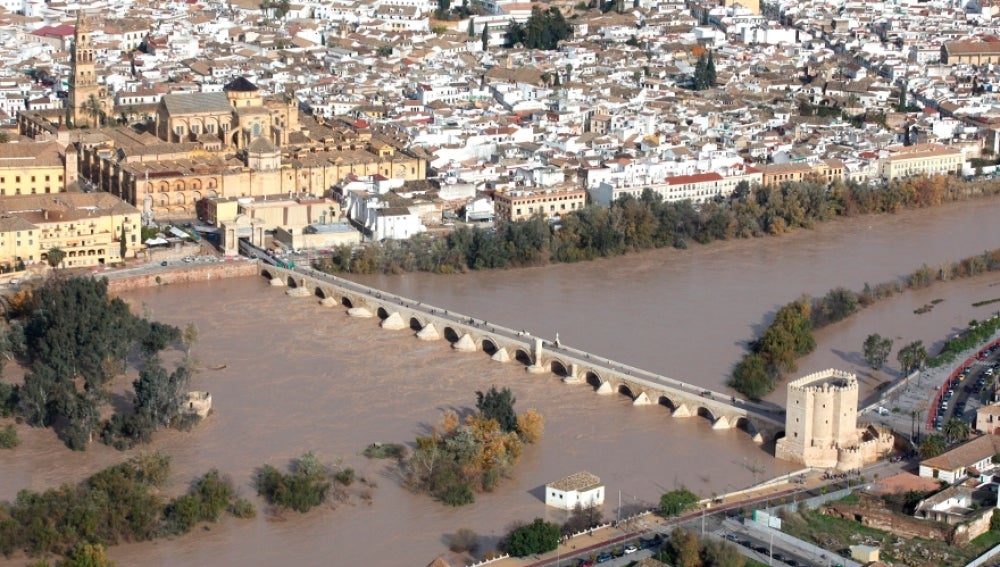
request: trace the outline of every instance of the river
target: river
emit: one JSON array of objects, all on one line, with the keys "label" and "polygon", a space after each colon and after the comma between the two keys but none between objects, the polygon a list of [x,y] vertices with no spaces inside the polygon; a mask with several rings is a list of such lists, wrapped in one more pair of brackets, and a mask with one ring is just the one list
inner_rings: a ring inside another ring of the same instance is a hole
[{"label": "river", "polygon": [[[743,431],[713,431],[703,418],[673,419],[663,406],[633,407],[624,395],[597,396],[588,385],[564,385],[554,375],[529,375],[516,363],[498,364],[481,353],[454,353],[445,342],[421,342],[408,331],[383,331],[373,319],[352,319],[340,308],[323,308],[313,299],[291,298],[259,278],[145,289],[124,295],[134,308],[181,327],[194,320],[203,336],[195,349],[205,369],[193,379],[193,387],[213,393],[215,413],[192,432],[159,432],[154,445],[172,455],[175,475],[165,494],[179,494],[196,475],[216,466],[262,509],[255,520],[229,520],[177,539],[115,546],[109,554],[122,565],[270,565],[291,559],[302,565],[424,565],[446,549],[445,535],[465,526],[480,533],[488,549],[513,521],[543,516],[556,519],[540,499],[543,484],[582,469],[598,474],[607,486],[606,516],[615,516],[619,491],[628,506],[656,503],[661,492],[683,485],[705,496],[749,485],[761,467],[770,476],[794,469],[750,442]],[[442,277],[428,274],[365,278],[365,282],[452,310],[553,338],[557,331],[563,343],[706,387],[721,388],[731,367],[777,307],[803,293],[817,295],[839,284],[853,289],[905,275],[924,262],[932,266],[999,246],[995,225],[1000,201],[991,199],[893,215],[841,220],[776,238],[716,243],[683,251],[663,250],[589,263]],[[542,442],[527,449],[514,476],[467,508],[448,508],[401,488],[391,465],[359,456],[360,450],[374,441],[411,442],[450,408],[466,411],[474,405],[475,392],[494,384],[512,387],[520,410],[536,407],[547,420]],[[800,361],[800,374],[831,367],[862,371],[861,342],[871,331],[895,338],[897,346],[918,338],[931,346],[972,319],[991,315],[998,305],[975,308],[970,303],[1000,296],[1000,275],[988,275],[898,296],[818,333],[818,351]],[[326,461],[351,466],[378,485],[369,506],[353,487],[350,500],[304,514],[267,514],[249,486],[253,469],[264,463],[280,466],[309,449]],[[25,442],[18,450],[0,452],[0,498],[11,499],[22,486],[40,489],[79,479],[122,458],[120,453],[96,444],[83,454],[66,451],[49,431],[18,428]],[[898,373],[894,353],[885,372],[861,377],[866,389]],[[929,314],[917,315],[912,311],[933,299],[943,299]],[[116,384],[123,393],[132,377]]]}]

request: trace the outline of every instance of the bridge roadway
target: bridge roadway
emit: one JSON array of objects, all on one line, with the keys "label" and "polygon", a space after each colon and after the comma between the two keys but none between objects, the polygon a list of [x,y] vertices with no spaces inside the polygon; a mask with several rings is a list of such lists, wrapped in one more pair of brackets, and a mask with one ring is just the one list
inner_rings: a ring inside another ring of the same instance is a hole
[{"label": "bridge roadway", "polygon": [[525,365],[527,371],[534,373],[550,372],[559,376],[567,383],[588,383],[600,394],[621,393],[630,397],[635,405],[663,405],[670,409],[673,418],[700,416],[709,419],[715,429],[739,428],[746,431],[755,442],[774,441],[784,430],[783,410],[779,407],[756,403],[659,375],[513,329],[426,304],[317,271],[309,267],[283,268],[258,261],[258,272],[276,286],[289,286],[288,295],[319,298],[322,305],[347,307],[349,315],[356,317],[378,317],[386,330],[410,329],[422,340],[446,339],[454,349],[461,351],[483,351],[499,362],[517,361]]}]

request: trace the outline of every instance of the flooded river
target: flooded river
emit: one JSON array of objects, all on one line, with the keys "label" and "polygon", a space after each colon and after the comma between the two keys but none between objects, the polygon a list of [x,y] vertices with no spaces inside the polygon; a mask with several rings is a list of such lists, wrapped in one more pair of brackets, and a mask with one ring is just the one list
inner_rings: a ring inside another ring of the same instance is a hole
[{"label": "flooded river", "polygon": [[[167,492],[180,493],[195,476],[214,466],[233,478],[244,495],[256,500],[249,482],[254,468],[264,463],[280,466],[309,449],[328,462],[342,462],[378,484],[368,505],[354,492],[349,500],[310,513],[227,521],[178,539],[114,547],[109,554],[122,565],[271,565],[291,560],[300,565],[425,565],[445,549],[446,535],[466,526],[483,535],[489,548],[512,521],[547,515],[539,490],[545,483],[583,469],[599,475],[607,486],[606,515],[615,516],[619,490],[630,507],[655,502],[662,492],[683,485],[705,496],[750,485],[759,467],[769,476],[793,469],[750,442],[743,431],[713,431],[703,418],[673,419],[662,406],[633,407],[623,395],[599,396],[587,385],[564,385],[555,376],[527,374],[520,365],[495,363],[482,353],[454,353],[445,342],[421,342],[408,331],[382,331],[375,320],[350,319],[341,308],[323,308],[313,299],[293,299],[261,280],[253,278],[143,290],[125,295],[137,310],[146,309],[157,319],[181,326],[195,321],[203,336],[195,349],[204,367],[192,386],[212,392],[216,412],[192,433],[159,433],[155,445],[173,457],[175,475]],[[422,274],[364,280],[400,294],[550,338],[558,332],[563,343],[706,387],[721,388],[733,363],[777,307],[803,293],[817,295],[839,284],[853,289],[905,275],[925,261],[931,266],[1000,246],[995,226],[1000,200],[974,202],[892,216],[851,219],[777,238],[719,243],[684,251],[666,250],[590,263],[444,277]],[[358,453],[372,441],[408,442],[438,420],[443,410],[472,408],[476,392],[494,384],[512,387],[519,409],[537,408],[547,419],[543,441],[527,449],[513,477],[469,507],[448,508],[401,489],[394,470],[384,462],[367,460]],[[897,346],[918,338],[931,346],[972,319],[991,315],[997,305],[973,308],[971,302],[1000,297],[1000,274],[933,287],[883,302],[819,334],[817,352],[799,362],[802,373],[833,366],[861,370],[861,342],[871,331],[895,338]],[[81,454],[68,452],[48,431],[20,428],[25,443],[15,451],[0,452],[0,498],[11,499],[22,486],[39,489],[77,480],[123,457],[100,444]],[[862,379],[868,389],[896,372],[895,352],[885,373]],[[917,315],[912,311],[934,299],[943,299],[929,314]]]}]

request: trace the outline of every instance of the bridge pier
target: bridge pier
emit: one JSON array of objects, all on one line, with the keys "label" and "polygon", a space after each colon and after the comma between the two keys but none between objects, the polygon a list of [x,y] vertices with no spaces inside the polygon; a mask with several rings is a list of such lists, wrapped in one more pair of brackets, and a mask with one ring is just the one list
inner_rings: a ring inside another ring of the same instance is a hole
[{"label": "bridge pier", "polygon": [[276,287],[281,287],[286,286],[286,285],[285,281],[279,278],[271,278],[269,282],[271,286]]},{"label": "bridge pier", "polygon": [[364,307],[353,307],[348,310],[348,315],[355,318],[370,318],[374,316],[371,311]]},{"label": "bridge pier", "polygon": [[679,418],[684,418],[691,417],[696,415],[690,408],[687,404],[681,403],[680,405],[676,406],[672,414],[672,417]]},{"label": "bridge pier", "polygon": [[473,352],[478,350],[476,343],[472,339],[468,333],[465,333],[459,340],[452,344],[452,348],[458,351],[465,352]]},{"label": "bridge pier", "polygon": [[393,312],[385,319],[381,321],[380,325],[383,329],[390,330],[402,330],[408,326],[398,312]]},{"label": "bridge pier", "polygon": [[500,346],[495,353],[491,356],[491,360],[503,363],[510,362],[511,358],[506,348]]},{"label": "bridge pier", "polygon": [[597,388],[596,393],[604,395],[615,393],[609,381],[605,381]]},{"label": "bridge pier", "polygon": [[416,333],[416,336],[421,340],[429,341],[438,340],[442,337],[437,330],[433,323],[429,323]]},{"label": "bridge pier", "polygon": [[711,428],[718,430],[725,429],[729,429],[733,428],[733,425],[728,417],[723,416],[716,419],[713,423]]},{"label": "bridge pier", "polygon": [[641,392],[633,401],[633,405],[635,406],[652,405],[652,402],[645,392]]},{"label": "bridge pier", "polygon": [[525,369],[530,373],[537,374],[547,372],[546,368],[540,365],[542,359],[543,351],[542,338],[534,338],[533,355],[533,363]]},{"label": "bridge pier", "polygon": [[333,307],[341,304],[333,297],[328,295],[319,301],[319,304],[325,307]]},{"label": "bridge pier", "polygon": [[569,367],[567,370],[568,374],[563,379],[563,383],[574,384],[582,383],[583,379],[579,375],[579,366],[575,363],[570,363]]}]

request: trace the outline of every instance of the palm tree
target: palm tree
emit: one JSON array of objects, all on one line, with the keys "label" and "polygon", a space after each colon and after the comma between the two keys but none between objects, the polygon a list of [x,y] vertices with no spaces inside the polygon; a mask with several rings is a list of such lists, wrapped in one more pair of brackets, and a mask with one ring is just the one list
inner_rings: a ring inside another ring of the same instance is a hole
[{"label": "palm tree", "polygon": [[47,256],[47,261],[52,268],[57,268],[62,262],[65,256],[65,252],[58,247],[53,247],[48,251]]},{"label": "palm tree", "polygon": [[942,426],[942,433],[949,442],[953,442],[965,440],[970,434],[970,427],[968,423],[960,418],[952,417]]},{"label": "palm tree", "polygon": [[939,434],[935,434],[928,435],[920,446],[919,451],[921,458],[928,459],[944,453],[946,446],[945,439]]},{"label": "palm tree", "polygon": [[91,94],[85,102],[84,105],[84,109],[90,117],[92,127],[96,127],[99,123],[99,121],[102,111],[100,103],[94,94]]}]

